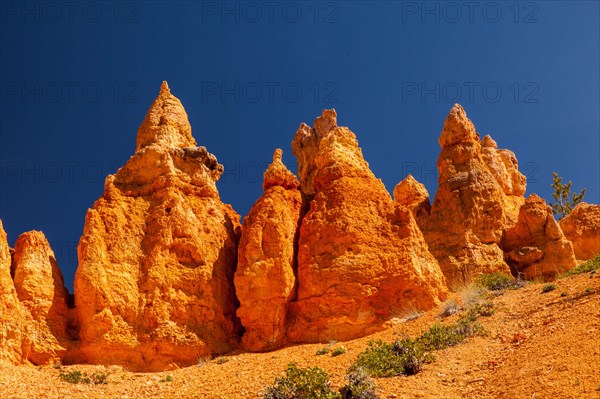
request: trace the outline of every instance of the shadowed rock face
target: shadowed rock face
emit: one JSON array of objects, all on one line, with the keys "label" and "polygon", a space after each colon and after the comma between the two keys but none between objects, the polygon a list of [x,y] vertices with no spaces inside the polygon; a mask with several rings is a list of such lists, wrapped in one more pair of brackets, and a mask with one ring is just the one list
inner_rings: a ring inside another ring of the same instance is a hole
[{"label": "shadowed rock face", "polygon": [[380,180],[373,175],[364,159],[355,136],[348,128],[337,126],[335,110],[325,110],[311,128],[304,124],[300,126],[292,142],[293,151],[298,160],[301,189],[310,202],[308,210],[301,223],[298,249],[298,297],[290,303],[288,337],[291,342],[312,342],[330,339],[346,339],[363,335],[374,328],[392,312],[404,308],[430,308],[444,298],[446,291],[443,277],[435,260],[430,254],[411,213],[405,208],[396,206]]},{"label": "shadowed rock face", "polygon": [[483,273],[501,272],[510,273],[500,246],[505,230],[515,224],[525,189],[525,178],[518,170],[517,161],[512,152],[498,149],[491,137],[486,136],[481,142],[473,124],[467,117],[463,108],[457,103],[451,110],[446,119],[439,140],[442,150],[438,159],[439,184],[430,215],[424,227],[424,234],[430,250],[437,259],[451,287],[467,284],[474,276]]},{"label": "shadowed rock face", "polygon": [[214,156],[195,144],[185,110],[165,82],[138,131],[137,151],[116,174],[107,177],[104,194],[87,213],[83,235],[78,246],[79,264],[75,279],[75,296],[80,330],[81,350],[87,362],[120,364],[134,370],[159,370],[167,368],[172,364],[187,365],[196,363],[199,357],[228,351],[235,347],[240,326],[235,314],[237,303],[232,282],[236,266],[239,217],[231,208],[221,202],[215,184],[223,170]]},{"label": "shadowed rock face", "polygon": [[568,270],[575,266],[576,262],[571,242],[566,239],[554,217],[551,209],[542,198],[532,193],[526,200],[519,212],[518,221],[514,227],[506,231],[506,236],[503,244],[507,261],[517,273],[522,273],[526,279],[542,278],[546,280],[550,280],[560,273]]},{"label": "shadowed rock face", "polygon": [[585,203],[580,203],[575,207],[571,213],[559,222],[561,228],[566,238],[572,242],[575,255],[578,260],[587,260],[593,258],[596,254],[600,253],[600,205]]},{"label": "shadowed rock face", "polygon": [[238,263],[235,279],[236,292],[240,302],[240,307],[237,312],[245,329],[243,340],[244,347],[249,350],[267,350],[284,345],[289,304],[296,294],[296,252],[298,231],[302,214],[303,201],[296,176],[289,171],[281,161],[282,153],[278,148],[274,153],[273,160],[264,174],[263,194],[254,205],[244,220],[238,254]]}]

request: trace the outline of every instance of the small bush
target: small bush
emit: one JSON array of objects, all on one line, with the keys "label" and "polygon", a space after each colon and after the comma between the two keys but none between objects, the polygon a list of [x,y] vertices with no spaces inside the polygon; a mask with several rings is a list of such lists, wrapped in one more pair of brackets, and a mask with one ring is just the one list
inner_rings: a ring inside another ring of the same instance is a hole
[{"label": "small bush", "polygon": [[72,372],[60,373],[59,376],[60,378],[65,381],[74,384],[80,383],[82,378],[85,374],[79,371],[70,371]]},{"label": "small bush", "polygon": [[386,343],[380,340],[375,341],[369,341],[368,346],[364,351],[359,354],[353,366],[351,366],[351,370],[359,368],[363,369],[368,372],[371,376],[378,378],[383,377],[391,377],[405,374],[405,363],[403,358],[399,357],[394,349],[394,344]]},{"label": "small bush", "polygon": [[72,372],[60,373],[59,376],[64,381],[74,384],[82,383],[87,384],[107,384],[108,373],[95,372],[91,375],[87,375],[87,373],[78,371],[70,371]]},{"label": "small bush", "polygon": [[364,369],[360,368],[355,369],[350,371],[345,377],[348,382],[345,386],[341,388],[340,392],[343,399],[380,399],[376,392],[376,388],[374,383]]},{"label": "small bush", "polygon": [[90,377],[92,383],[97,384],[107,384],[108,374],[109,373],[94,372]]},{"label": "small bush", "polygon": [[592,288],[588,288],[590,287],[586,288],[584,292],[587,294],[589,294],[593,292]]},{"label": "small bush", "polygon": [[447,300],[443,305],[442,311],[439,316],[439,317],[444,318],[448,317],[457,313],[461,310],[461,308],[459,304],[454,300]]},{"label": "small bush", "polygon": [[487,301],[480,302],[474,303],[467,309],[467,319],[474,321],[480,317],[486,317],[491,316],[495,313],[494,306],[491,302]]},{"label": "small bush", "polygon": [[222,357],[218,357],[215,361],[216,364],[223,364],[229,361],[229,359],[225,357],[221,356]]},{"label": "small bush", "polygon": [[346,353],[346,349],[343,347],[337,347],[332,350],[332,352],[331,356],[333,357],[341,355],[345,353]]},{"label": "small bush", "polygon": [[299,368],[294,364],[290,364],[287,369],[285,377],[276,378],[273,386],[267,387],[263,395],[263,399],[341,399],[340,395],[331,389],[328,374],[318,367],[306,368]]},{"label": "small bush", "polygon": [[574,275],[597,271],[600,269],[600,252],[594,256],[596,257],[582,263],[570,270],[560,275],[559,278],[562,278]]},{"label": "small bush", "polygon": [[328,347],[325,347],[321,348],[316,351],[316,355],[319,356],[325,355],[329,353],[330,352],[330,348]]},{"label": "small bush", "polygon": [[542,293],[547,293],[553,291],[557,288],[556,285],[552,284],[545,284],[542,289]]},{"label": "small bush", "polygon": [[563,292],[559,295],[562,297],[565,297],[569,295],[565,292]]},{"label": "small bush", "polygon": [[501,273],[495,273],[491,274],[483,274],[477,277],[475,281],[475,285],[492,291],[508,289],[515,288],[520,288],[520,283],[511,276]]},{"label": "small bush", "polygon": [[472,323],[463,321],[464,319],[455,324],[446,325],[436,324],[431,327],[429,331],[425,332],[421,337],[417,338],[425,350],[430,351],[444,349],[461,343],[469,336],[473,335],[475,331],[472,327]]},{"label": "small bush", "polygon": [[170,375],[167,375],[162,379],[158,382],[172,382],[173,380],[173,376],[169,374]]},{"label": "small bush", "polygon": [[422,346],[414,340],[406,339],[402,339],[390,344],[380,340],[376,341],[370,341],[367,348],[359,355],[356,361],[350,370],[362,369],[368,372],[372,376],[377,378],[382,377],[391,377],[399,375],[412,375],[418,373],[421,369],[422,364],[426,362],[431,358],[426,355]]}]

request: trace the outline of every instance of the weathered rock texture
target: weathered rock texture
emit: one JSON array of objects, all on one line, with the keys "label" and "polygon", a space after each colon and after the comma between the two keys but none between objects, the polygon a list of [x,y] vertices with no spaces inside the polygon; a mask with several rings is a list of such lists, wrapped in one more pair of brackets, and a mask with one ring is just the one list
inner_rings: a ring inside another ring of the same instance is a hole
[{"label": "weathered rock texture", "polygon": [[44,235],[40,232],[33,231],[22,234],[16,241],[12,262],[5,231],[0,220],[0,359],[6,360],[14,364],[21,364],[30,362],[34,364],[44,364],[64,358],[72,342],[69,327],[71,321],[71,313],[67,306],[67,292],[63,284],[63,280],[52,250]]},{"label": "weathered rock texture", "polygon": [[26,361],[31,345],[31,341],[29,337],[30,316],[19,302],[11,275],[11,255],[7,240],[7,236],[0,220],[0,324],[1,328],[0,333],[0,358],[8,361],[14,364],[20,364]]},{"label": "weathered rock texture", "polygon": [[296,249],[303,202],[297,178],[281,163],[282,151],[278,149],[274,152],[273,161],[265,172],[263,186],[264,193],[254,205],[244,220],[238,252],[238,263],[235,279],[236,292],[240,302],[240,306],[237,312],[245,329],[243,344],[247,350],[266,350],[282,346],[285,342],[285,336],[289,303],[294,298],[296,290]]},{"label": "weathered rock texture", "polygon": [[171,366],[195,364],[199,357],[228,351],[235,347],[240,324],[234,313],[237,305],[233,284],[233,277],[236,265],[239,216],[228,206],[221,203],[215,184],[224,169],[204,147],[197,147],[184,109],[179,100],[171,94],[165,82],[159,94],[139,128],[136,152],[116,174],[107,177],[104,194],[87,213],[83,235],[78,246],[79,264],[75,279],[75,298],[80,331],[81,348],[87,362],[121,364],[133,370],[160,370]]},{"label": "weathered rock texture", "polygon": [[525,188],[525,178],[518,170],[516,158],[512,152],[505,150],[498,150],[495,142],[488,135],[480,142],[478,133],[461,106],[456,104],[447,116],[439,140],[442,150],[438,159],[439,184],[430,215],[424,228],[424,234],[430,250],[437,259],[450,287],[456,287],[467,283],[475,276],[482,273],[502,272],[510,273],[500,246],[505,230],[515,224]]},{"label": "weathered rock texture", "polygon": [[407,177],[396,185],[393,192],[394,198],[394,202],[398,205],[403,206],[409,209],[417,221],[420,227],[424,226],[425,221],[428,217],[431,210],[431,207],[429,195],[424,185],[415,180],[413,176],[410,173]]},{"label": "weathered rock texture", "polygon": [[56,261],[55,256],[44,234],[39,231],[30,231],[19,236],[15,244],[13,264],[15,289],[19,300],[24,307],[32,315],[32,323],[31,346],[28,358],[33,364],[44,364],[64,357],[71,343],[72,336],[67,332],[71,317],[71,313],[67,306],[68,294],[64,286],[64,280]]},{"label": "weathered rock texture", "polygon": [[600,253],[600,205],[585,203],[580,203],[575,207],[571,213],[559,222],[561,228],[566,238],[572,242],[575,255],[576,258],[583,261],[593,258],[596,254]]},{"label": "weathered rock texture", "polygon": [[335,110],[325,110],[311,128],[302,123],[293,139],[292,148],[297,158],[302,191],[310,201],[310,206],[301,223],[298,253],[298,297],[290,303],[288,338],[293,342],[312,342],[333,339],[348,339],[362,335],[395,312],[405,309],[430,308],[444,298],[446,291],[443,276],[435,260],[428,251],[427,247],[410,211],[402,207],[396,207],[381,181],[374,176],[364,159],[355,136],[348,128],[337,126]]},{"label": "weathered rock texture", "polygon": [[541,278],[547,280],[554,278],[557,274],[568,270],[576,265],[572,244],[566,239],[554,217],[551,209],[542,198],[532,193],[526,200],[520,210],[517,224],[512,228],[507,230],[503,246],[506,253],[506,260],[517,273],[522,273],[526,279]]}]

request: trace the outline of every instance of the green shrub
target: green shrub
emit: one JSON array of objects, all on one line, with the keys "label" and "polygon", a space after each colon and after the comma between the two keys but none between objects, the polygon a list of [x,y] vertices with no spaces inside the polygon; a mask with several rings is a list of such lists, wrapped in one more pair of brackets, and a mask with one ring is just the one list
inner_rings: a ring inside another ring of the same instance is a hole
[{"label": "green shrub", "polygon": [[267,387],[263,395],[263,399],[341,399],[341,396],[330,388],[329,377],[327,373],[318,367],[306,368],[299,368],[294,364],[289,364],[285,376],[275,379],[274,385]]},{"label": "green shrub", "polygon": [[583,262],[574,268],[560,275],[559,278],[562,278],[574,275],[597,271],[600,267],[600,252],[591,259],[587,261]]},{"label": "green shrub", "polygon": [[70,371],[72,372],[60,373],[59,376],[64,381],[75,384],[80,383],[82,378],[85,374],[79,371]]},{"label": "green shrub", "polygon": [[332,350],[332,352],[331,356],[333,357],[341,355],[345,353],[346,353],[346,349],[343,347],[337,347]]},{"label": "green shrub", "polygon": [[350,371],[345,377],[348,382],[345,386],[341,388],[340,392],[343,399],[380,399],[376,392],[376,388],[374,383],[364,369],[360,368],[357,368]]},{"label": "green shrub", "polygon": [[545,284],[542,289],[542,293],[547,293],[553,291],[557,288],[556,285],[552,284]]},{"label": "green shrub", "polygon": [[108,373],[95,372],[89,376],[87,373],[78,371],[70,371],[72,372],[60,373],[59,376],[61,379],[67,382],[75,384],[79,383],[90,384],[107,384]]},{"label": "green shrub", "polygon": [[431,351],[443,349],[460,344],[468,337],[474,335],[482,330],[482,328],[478,323],[474,323],[470,320],[466,319],[462,319],[456,323],[447,325],[435,324],[426,332],[416,339],[422,346],[425,351]]},{"label": "green shrub", "polygon": [[520,288],[522,286],[517,279],[516,281],[512,276],[501,273],[495,273],[491,274],[483,274],[477,277],[475,281],[475,285],[490,290],[494,291],[499,290]]},{"label": "green shrub", "polygon": [[396,354],[393,343],[386,343],[380,340],[375,341],[369,341],[367,348],[359,354],[353,366],[351,366],[351,370],[359,368],[363,369],[372,376],[377,378],[384,377],[390,377],[405,374],[405,364],[403,359]]},{"label": "green shrub", "polygon": [[559,295],[562,297],[565,297],[569,295],[565,292],[563,292]]},{"label": "green shrub", "polygon": [[328,346],[326,347],[321,348],[316,351],[316,355],[319,356],[328,354],[330,352],[330,348]]},{"label": "green shrub", "polygon": [[492,315],[495,313],[494,306],[491,302],[487,301],[480,301],[482,302],[477,302],[470,305],[467,310],[467,319],[474,321],[480,317],[487,317]]},{"label": "green shrub", "polygon": [[362,369],[369,373],[372,377],[391,377],[399,375],[412,375],[419,372],[423,363],[425,363],[430,357],[426,356],[425,352],[422,346],[414,340],[406,339],[398,340],[393,343],[386,343],[380,340],[376,341],[370,341],[367,348],[359,354],[355,363],[351,366],[350,370]]}]

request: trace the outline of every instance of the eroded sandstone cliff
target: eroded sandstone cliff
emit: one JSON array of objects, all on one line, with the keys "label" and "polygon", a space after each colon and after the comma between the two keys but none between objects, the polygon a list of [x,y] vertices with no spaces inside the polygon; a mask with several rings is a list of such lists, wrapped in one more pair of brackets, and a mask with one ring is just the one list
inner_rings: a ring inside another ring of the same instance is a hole
[{"label": "eroded sandstone cliff", "polygon": [[438,188],[430,214],[424,227],[424,234],[430,250],[437,259],[451,287],[455,288],[468,283],[478,274],[496,272],[511,273],[504,259],[504,254],[500,247],[505,230],[513,226],[516,222],[519,209],[524,200],[522,196],[525,191],[525,177],[519,172],[516,158],[512,152],[505,150],[498,150],[495,142],[488,135],[482,141],[473,124],[460,105],[456,104],[446,118],[439,140],[442,150],[437,161],[438,173]]},{"label": "eroded sandstone cliff", "polygon": [[405,208],[396,206],[381,181],[374,176],[363,157],[355,135],[346,127],[338,126],[335,110],[326,110],[315,120],[313,128],[301,123],[292,143],[292,149],[297,158],[301,189],[310,202],[308,210],[301,223],[298,250],[298,297],[290,303],[290,323],[288,327],[288,338],[293,342],[314,342],[335,339],[347,339],[363,335],[401,309],[423,309],[430,308],[446,297],[445,281],[436,261],[430,254],[411,213]]},{"label": "eroded sandstone cliff", "polygon": [[270,350],[293,342],[323,342],[356,338],[378,329],[390,318],[434,306],[446,297],[449,289],[461,288],[481,273],[501,272],[532,279],[549,279],[600,252],[600,206],[583,203],[558,224],[544,200],[533,194],[525,199],[526,178],[519,171],[515,153],[499,148],[489,135],[481,139],[461,105],[455,105],[446,118],[439,141],[442,150],[438,158],[439,186],[432,205],[425,187],[408,174],[393,190],[393,200],[381,181],[375,177],[364,158],[354,132],[337,124],[336,110],[324,110],[311,127],[302,123],[293,138],[292,150],[298,161],[298,178],[282,163],[282,151],[278,148],[264,174],[263,192],[240,226],[238,213],[221,201],[216,184],[224,170],[214,155],[196,144],[185,110],[165,82],[138,130],[135,153],[117,173],[106,178],[104,192],[87,213],[78,251],[79,263],[75,278],[75,309],[65,288],[53,251],[41,231],[22,233],[11,250],[0,220],[0,358],[15,363],[81,362],[125,365],[129,370],[153,371],[194,364],[200,359],[240,348],[252,351]]},{"label": "eroded sandstone cliff", "polygon": [[159,370],[175,365],[195,364],[199,357],[226,352],[236,347],[240,328],[235,312],[238,303],[234,293],[233,276],[236,266],[239,217],[231,207],[221,202],[215,184],[224,169],[204,147],[197,147],[184,109],[179,100],[171,94],[167,84],[163,83],[159,94],[139,128],[136,152],[116,174],[107,177],[104,194],[87,213],[83,235],[78,246],[79,264],[75,279],[75,298],[80,331],[81,349],[87,362],[121,364],[136,370]]}]

